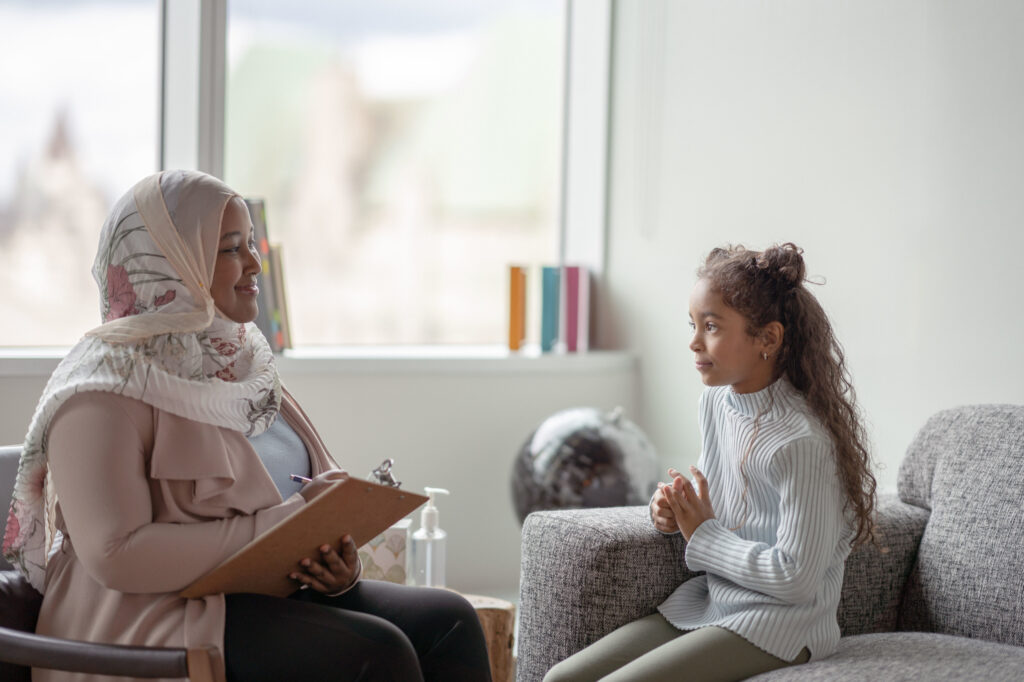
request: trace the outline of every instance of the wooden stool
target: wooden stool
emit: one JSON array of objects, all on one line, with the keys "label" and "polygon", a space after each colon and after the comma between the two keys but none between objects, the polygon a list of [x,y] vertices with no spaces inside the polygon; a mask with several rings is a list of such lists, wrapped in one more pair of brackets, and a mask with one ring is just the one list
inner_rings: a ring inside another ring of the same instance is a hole
[{"label": "wooden stool", "polygon": [[515,605],[505,600],[480,595],[462,594],[474,606],[485,636],[493,682],[514,682],[515,670],[515,662],[513,658]]}]

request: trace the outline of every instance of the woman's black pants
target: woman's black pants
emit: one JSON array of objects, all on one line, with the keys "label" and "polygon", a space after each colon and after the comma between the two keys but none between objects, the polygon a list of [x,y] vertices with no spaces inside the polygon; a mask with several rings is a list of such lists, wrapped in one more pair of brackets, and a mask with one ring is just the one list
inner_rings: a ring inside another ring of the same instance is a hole
[{"label": "woman's black pants", "polygon": [[242,682],[296,680],[409,681],[489,682],[490,674],[484,636],[473,607],[458,594],[444,589],[409,587],[382,581],[364,580],[339,597],[328,597],[311,590],[298,591],[288,598],[251,594],[226,595],[225,658],[228,680]]}]

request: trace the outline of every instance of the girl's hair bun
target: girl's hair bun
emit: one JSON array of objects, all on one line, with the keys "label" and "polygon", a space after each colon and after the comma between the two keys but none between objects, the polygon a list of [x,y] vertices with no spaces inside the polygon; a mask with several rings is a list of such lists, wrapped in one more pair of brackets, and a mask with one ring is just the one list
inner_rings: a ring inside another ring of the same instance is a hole
[{"label": "girl's hair bun", "polygon": [[776,306],[794,294],[806,280],[806,268],[802,255],[803,249],[790,242],[772,246],[761,252],[747,249],[741,245],[730,245],[713,249],[708,255],[703,266],[697,270],[698,277],[708,279],[729,305],[746,309],[739,299],[767,297],[757,305],[762,308]]},{"label": "girl's hair bun", "polygon": [[795,288],[801,285],[806,277],[806,267],[802,256],[803,250],[791,242],[769,247],[762,252],[757,259],[759,268],[763,270],[779,283],[791,288]]}]

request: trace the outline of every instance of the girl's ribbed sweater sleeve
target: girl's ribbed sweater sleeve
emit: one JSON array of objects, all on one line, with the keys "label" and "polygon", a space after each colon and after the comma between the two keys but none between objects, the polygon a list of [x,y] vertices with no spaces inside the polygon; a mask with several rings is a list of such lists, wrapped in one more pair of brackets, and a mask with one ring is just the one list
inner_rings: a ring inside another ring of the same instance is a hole
[{"label": "girl's ribbed sweater sleeve", "polygon": [[[779,496],[780,521],[774,545],[744,539],[717,519],[711,519],[701,524],[693,534],[686,548],[685,559],[690,570],[707,572],[721,576],[739,585],[773,597],[787,603],[803,603],[812,600],[819,590],[825,572],[832,558],[843,527],[842,497],[831,450],[824,441],[812,437],[804,437],[791,442],[779,449],[772,458],[768,474]],[[748,499],[751,510],[764,505],[763,501]],[[747,493],[751,498],[761,492],[752,486]]]}]

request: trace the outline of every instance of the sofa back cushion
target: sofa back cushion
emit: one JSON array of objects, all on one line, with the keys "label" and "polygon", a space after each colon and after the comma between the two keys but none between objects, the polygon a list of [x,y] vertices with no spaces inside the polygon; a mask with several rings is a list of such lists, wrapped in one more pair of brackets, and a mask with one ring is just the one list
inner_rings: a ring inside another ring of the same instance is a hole
[{"label": "sofa back cushion", "polygon": [[898,486],[902,501],[932,510],[904,593],[899,620],[899,629],[953,634],[1024,646],[1024,405],[981,405],[956,408],[938,413],[929,420],[913,440],[900,468]]}]

